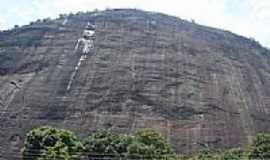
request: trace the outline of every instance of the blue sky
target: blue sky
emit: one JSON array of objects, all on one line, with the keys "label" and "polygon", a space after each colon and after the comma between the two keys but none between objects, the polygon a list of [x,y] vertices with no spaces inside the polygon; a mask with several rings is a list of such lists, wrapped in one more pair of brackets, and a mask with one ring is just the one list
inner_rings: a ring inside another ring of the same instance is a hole
[{"label": "blue sky", "polygon": [[194,19],[197,23],[205,25],[224,29],[248,37],[252,37],[259,41],[264,46],[270,47],[270,0],[0,0],[1,4],[0,9],[0,30],[3,30],[11,28],[16,24],[21,25],[27,24],[31,21],[47,17],[56,18],[59,14],[64,13],[83,11],[90,11],[96,8],[101,10],[107,8],[136,8],[151,11],[156,11],[176,16],[187,20]]}]

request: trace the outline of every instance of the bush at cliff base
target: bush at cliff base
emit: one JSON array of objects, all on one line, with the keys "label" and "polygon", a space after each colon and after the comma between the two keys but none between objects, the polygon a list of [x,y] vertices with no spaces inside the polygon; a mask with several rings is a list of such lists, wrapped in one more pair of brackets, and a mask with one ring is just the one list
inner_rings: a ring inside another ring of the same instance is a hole
[{"label": "bush at cliff base", "polygon": [[154,160],[165,159],[169,160],[173,159],[190,160],[210,160],[214,159],[221,160],[266,160],[270,159],[270,134],[258,134],[250,145],[241,149],[239,148],[227,150],[220,150],[216,151],[208,149],[199,152],[191,157],[187,156],[176,158],[175,152],[173,152],[165,138],[155,131],[151,129],[142,129],[137,131],[134,135],[128,134],[121,134],[112,132],[109,130],[101,130],[96,132],[89,136],[81,143],[72,132],[62,129],[57,129],[46,126],[34,129],[27,133],[24,144],[23,152],[23,160],[36,160],[55,159],[59,160],[80,159],[84,155],[88,156],[89,159],[97,158],[102,159],[145,159]]},{"label": "bush at cliff base", "polygon": [[251,159],[256,159],[263,160],[270,159],[270,134],[258,134],[253,141],[253,142],[250,146],[249,156],[247,156]]},{"label": "bush at cliff base", "polygon": [[238,160],[270,160],[270,134],[263,133],[265,134],[257,134],[252,143],[242,149],[239,148],[226,150],[213,151],[208,150],[200,152],[190,157],[184,158],[182,159],[189,160]]},{"label": "bush at cliff base", "polygon": [[153,130],[149,129],[145,129],[137,131],[135,135],[119,134],[112,133],[111,131],[106,130],[102,130],[95,133],[88,137],[84,142],[85,152],[93,153],[95,154],[89,155],[89,158],[103,158],[126,159],[165,159],[163,158],[170,159],[175,159],[175,155],[164,138],[158,133]]},{"label": "bush at cliff base", "polygon": [[45,126],[31,130],[29,133],[27,133],[24,144],[24,147],[22,151],[23,153],[23,159],[26,160],[36,160],[55,159],[60,160],[79,159],[80,155],[81,150],[82,151],[83,147],[81,143],[73,133],[69,131],[62,129],[56,129],[51,127]]},{"label": "bush at cliff base", "polygon": [[243,150],[239,148],[235,148],[237,149],[231,149],[224,152],[221,157],[222,157],[221,160],[246,160],[248,159],[246,151]]}]

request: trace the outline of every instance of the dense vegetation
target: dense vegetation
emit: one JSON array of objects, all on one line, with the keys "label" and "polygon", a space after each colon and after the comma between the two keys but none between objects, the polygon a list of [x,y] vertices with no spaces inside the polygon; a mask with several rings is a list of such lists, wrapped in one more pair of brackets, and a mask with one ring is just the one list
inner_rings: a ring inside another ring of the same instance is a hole
[{"label": "dense vegetation", "polygon": [[83,146],[81,142],[79,140],[72,132],[62,129],[57,129],[49,127],[44,126],[36,129],[34,129],[27,134],[26,137],[22,154],[23,154],[23,159],[31,160],[54,159],[79,159],[80,154],[79,153],[83,150]]},{"label": "dense vegetation", "polygon": [[55,159],[60,160],[78,159],[81,157],[86,157],[90,159],[96,158],[109,159],[161,159],[165,157],[168,159],[175,159],[176,156],[170,147],[165,138],[155,131],[150,129],[143,129],[139,130],[133,135],[124,134],[120,134],[114,133],[109,130],[101,130],[94,133],[88,137],[81,141],[71,132],[66,130],[53,128],[51,127],[46,126],[34,129],[27,134],[24,145],[23,152],[23,160],[40,160]]},{"label": "dense vegetation", "polygon": [[254,160],[252,159],[260,160],[270,159],[270,134],[259,134],[254,138],[253,142],[243,149],[237,149],[213,151],[205,149],[191,156],[178,156],[173,152],[165,138],[163,137],[157,132],[151,129],[141,129],[133,134],[123,134],[111,132],[110,130],[100,130],[87,137],[83,140],[79,140],[72,132],[62,129],[58,129],[46,126],[45,126],[31,130],[26,136],[24,146],[22,152],[24,160],[37,160],[54,159],[61,160],[80,159],[83,157],[87,159],[150,159],[155,160],[162,159],[175,160],[173,159],[186,160]]},{"label": "dense vegetation", "polygon": [[216,151],[204,150],[192,156],[183,158],[183,160],[269,160],[270,158],[270,134],[259,134],[253,139],[252,143],[241,149],[241,148],[232,149],[228,150],[220,150]]}]

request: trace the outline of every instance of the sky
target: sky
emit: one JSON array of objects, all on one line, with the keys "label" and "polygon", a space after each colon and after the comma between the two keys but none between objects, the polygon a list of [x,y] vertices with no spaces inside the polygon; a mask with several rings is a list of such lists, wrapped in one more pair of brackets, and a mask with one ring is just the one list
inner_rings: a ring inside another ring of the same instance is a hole
[{"label": "sky", "polygon": [[0,30],[4,30],[12,28],[15,25],[23,25],[27,24],[31,21],[48,17],[55,18],[60,14],[66,14],[71,12],[75,13],[79,11],[91,11],[95,9],[102,10],[108,8],[112,9],[115,8],[135,8],[150,11],[154,11],[176,16],[180,18],[189,20],[194,19],[196,23],[217,28],[228,30],[246,37],[253,38],[258,41],[264,46],[270,48],[270,0],[0,0]]}]

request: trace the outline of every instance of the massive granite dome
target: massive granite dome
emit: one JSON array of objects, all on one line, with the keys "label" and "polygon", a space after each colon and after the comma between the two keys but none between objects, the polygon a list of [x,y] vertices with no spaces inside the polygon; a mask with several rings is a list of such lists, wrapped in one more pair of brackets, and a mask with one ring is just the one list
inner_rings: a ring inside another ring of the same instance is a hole
[{"label": "massive granite dome", "polygon": [[240,146],[246,143],[258,132],[270,132],[270,52],[254,41],[223,30],[203,26],[173,17],[157,13],[126,9],[116,9],[99,12],[80,13],[73,15],[63,15],[54,20],[47,19],[7,31],[0,32],[0,128],[0,155],[6,155],[18,152],[22,144],[26,132],[35,127],[45,124],[73,130],[82,137],[100,128],[109,128],[118,132],[132,132],[138,128],[151,127],[161,132],[173,146],[178,153],[188,153],[204,147],[233,147]]}]

